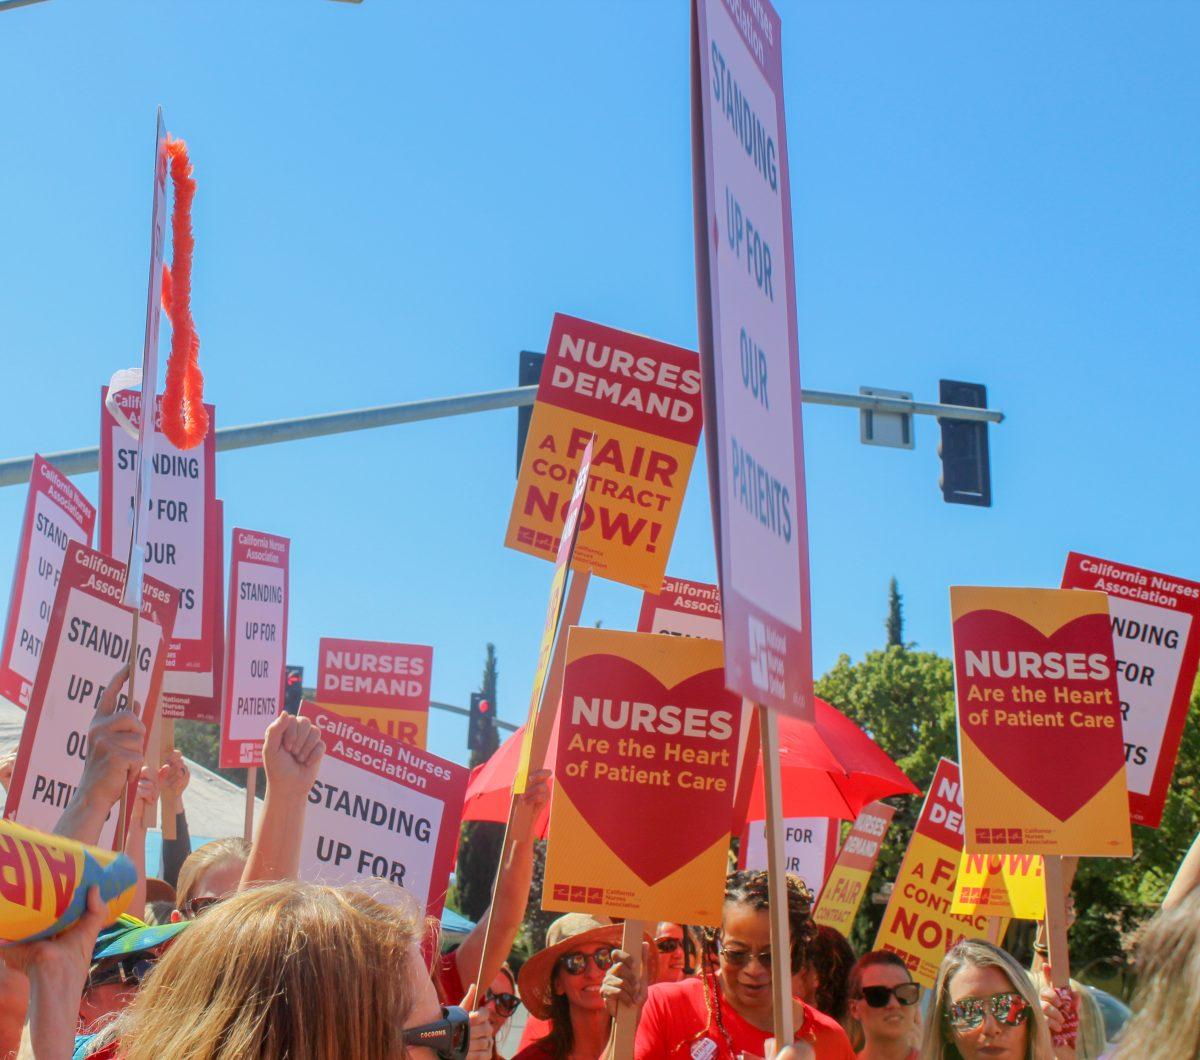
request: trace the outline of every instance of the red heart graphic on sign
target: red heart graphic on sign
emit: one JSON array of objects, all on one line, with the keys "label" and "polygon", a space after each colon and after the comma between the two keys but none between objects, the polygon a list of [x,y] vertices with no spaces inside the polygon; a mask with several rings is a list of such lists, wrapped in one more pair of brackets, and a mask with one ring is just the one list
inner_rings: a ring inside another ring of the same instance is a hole
[{"label": "red heart graphic on sign", "polygon": [[[603,842],[645,883],[651,887],[700,855],[730,831],[741,701],[725,689],[723,668],[702,671],[669,688],[640,666],[619,656],[595,654],[571,662],[565,669],[555,781]],[[728,737],[672,735],[630,729],[633,704],[697,709],[707,731],[709,716],[723,711],[728,717],[713,720],[714,727],[729,729]],[[594,700],[611,702],[608,716],[618,723],[617,729],[575,718],[576,696],[589,704]],[[689,770],[693,777],[723,781],[724,791],[679,785],[679,770]],[[652,758],[619,746],[623,738],[655,751]],[[607,740],[607,752],[586,749],[589,738]],[[618,779],[621,769],[646,771],[645,778]],[[694,755],[716,751],[718,759],[706,766]],[[584,747],[571,747],[573,737],[579,737]]]},{"label": "red heart graphic on sign", "polygon": [[[1014,615],[992,610],[976,610],[954,622],[958,707],[961,727],[988,760],[1011,781],[1060,821],[1068,820],[1102,789],[1124,765],[1124,749],[1110,627],[1106,614],[1083,615],[1063,625],[1049,637]],[[1043,665],[1046,653],[1103,655],[1108,667],[1107,679],[1020,677],[1019,661],[1024,654],[1026,666]],[[966,653],[986,653],[989,675],[967,674]],[[1044,704],[1014,697],[1014,688],[1045,692]],[[1092,696],[1105,702],[1093,703],[1064,701],[1055,695],[1087,699]],[[1076,711],[1090,723],[1072,726],[1069,716]],[[990,690],[1002,690],[1003,703],[987,697]],[[1046,719],[1044,724],[1033,725],[1034,714]],[[980,692],[976,698],[970,696],[972,687]]]}]

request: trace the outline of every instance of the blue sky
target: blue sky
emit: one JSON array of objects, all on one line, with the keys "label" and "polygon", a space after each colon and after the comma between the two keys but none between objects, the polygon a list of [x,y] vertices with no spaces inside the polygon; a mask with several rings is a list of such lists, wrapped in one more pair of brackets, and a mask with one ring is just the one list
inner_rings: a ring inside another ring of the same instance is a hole
[{"label": "blue sky", "polygon": [[[519,349],[542,349],[556,310],[694,347],[696,332],[691,206],[687,3],[409,5],[391,0],[173,3],[51,0],[0,15],[0,364],[0,458],[96,444],[98,385],[139,356],[144,307],[154,106],[190,145],[198,176],[194,305],[209,396],[222,426],[514,385]],[[984,382],[1008,421],[991,431],[994,508],[946,506],[937,489],[936,423],[919,419],[914,452],[860,446],[856,412],[805,407],[816,672],[882,644],[887,578],[900,579],[910,640],[948,651],[950,583],[1056,585],[1069,548],[1200,579],[1190,395],[1197,390],[1200,69],[1194,61],[1200,9],[1187,3],[888,3],[782,3],[803,383],[815,389],[891,386],[935,401],[939,376]],[[514,481],[513,411],[223,454],[217,465],[228,521],[294,539],[289,659],[313,675],[322,634],[434,644],[434,698],[462,704],[477,686],[487,640],[498,645],[501,717],[523,718],[551,567],[501,547]],[[702,581],[715,578],[704,459],[696,464],[668,571]],[[638,592],[595,581],[583,617],[619,629],[635,622]],[[0,579],[12,568],[24,489],[0,489]],[[440,713],[432,718],[431,749],[463,760],[466,722]],[[97,476],[78,479],[95,500]]]}]

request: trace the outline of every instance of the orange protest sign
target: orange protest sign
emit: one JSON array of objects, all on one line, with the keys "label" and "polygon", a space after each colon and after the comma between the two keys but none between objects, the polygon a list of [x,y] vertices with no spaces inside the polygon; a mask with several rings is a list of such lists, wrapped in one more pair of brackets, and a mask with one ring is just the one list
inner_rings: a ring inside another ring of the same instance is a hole
[{"label": "orange protest sign", "polygon": [[884,837],[896,810],[883,802],[874,802],[863,808],[853,825],[820,894],[813,917],[816,924],[832,927],[845,937],[849,937],[871,875],[877,862]]},{"label": "orange protest sign", "polygon": [[[712,640],[575,627],[569,633],[542,905],[546,910],[583,910],[640,920],[716,924],[720,919],[733,807],[741,700],[725,690],[722,645]],[[648,821],[668,822],[668,827],[645,827]]]},{"label": "orange protest sign", "polygon": [[1106,594],[1079,590],[951,587],[960,752],[965,798],[966,850],[981,853],[1028,853],[1128,857],[1132,852],[1121,715]]},{"label": "orange protest sign", "polygon": [[555,315],[518,479],[505,542],[508,547],[553,560],[584,447],[596,435],[591,482],[582,515],[573,566],[657,593],[661,586],[701,428],[700,372],[698,354],[655,340],[559,314]]},{"label": "orange protest sign", "polygon": [[960,914],[977,914],[1014,919],[1044,920],[1046,911],[1043,858],[1039,855],[1024,854],[986,855],[963,852],[960,860],[951,911]]},{"label": "orange protest sign", "polygon": [[936,770],[888,902],[874,946],[900,955],[915,981],[932,988],[942,958],[962,938],[984,938],[988,933],[988,915],[956,915],[951,908],[963,840],[962,795],[958,764],[942,758]]},{"label": "orange protest sign", "polygon": [[317,703],[345,716],[411,745],[424,749],[427,744],[428,717],[431,689],[432,646],[324,637],[320,640],[318,658]]}]

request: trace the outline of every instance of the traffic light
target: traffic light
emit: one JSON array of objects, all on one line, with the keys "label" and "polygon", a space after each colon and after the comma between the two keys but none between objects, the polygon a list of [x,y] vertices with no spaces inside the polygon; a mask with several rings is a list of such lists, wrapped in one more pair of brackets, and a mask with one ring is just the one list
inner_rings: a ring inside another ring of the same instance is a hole
[{"label": "traffic light", "polygon": [[297,714],[302,700],[302,689],[303,667],[288,665],[286,669],[285,688],[285,710],[292,715]]},{"label": "traffic light", "polygon": [[[539,385],[541,373],[546,354],[527,351],[521,351],[519,357],[518,386]],[[532,406],[523,406],[518,408],[517,445],[516,455],[517,473],[519,475],[523,452],[532,414]]]},{"label": "traffic light", "polygon": [[469,751],[491,752],[492,748],[489,744],[489,736],[494,730],[494,718],[492,704],[479,692],[471,693],[467,743]]},{"label": "traffic light", "polygon": [[[955,420],[938,417],[942,437],[937,449],[943,465],[939,482],[945,502],[980,506],[992,506],[987,422]],[[939,379],[939,401],[943,404],[987,408],[986,385]]]}]

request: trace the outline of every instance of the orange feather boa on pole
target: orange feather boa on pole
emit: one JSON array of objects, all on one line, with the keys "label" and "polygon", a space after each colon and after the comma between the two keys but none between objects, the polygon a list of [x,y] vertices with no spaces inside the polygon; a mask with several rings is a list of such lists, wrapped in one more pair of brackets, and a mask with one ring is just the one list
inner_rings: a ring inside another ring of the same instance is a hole
[{"label": "orange feather boa on pole", "polygon": [[162,306],[172,326],[171,346],[162,401],[162,432],[178,449],[190,449],[200,444],[208,433],[209,421],[203,402],[203,376],[198,363],[199,343],[190,307],[192,261],[194,244],[191,222],[191,211],[196,185],[184,140],[168,138],[167,142],[174,193],[172,220],[172,263],[169,269],[164,263],[162,282]]}]

